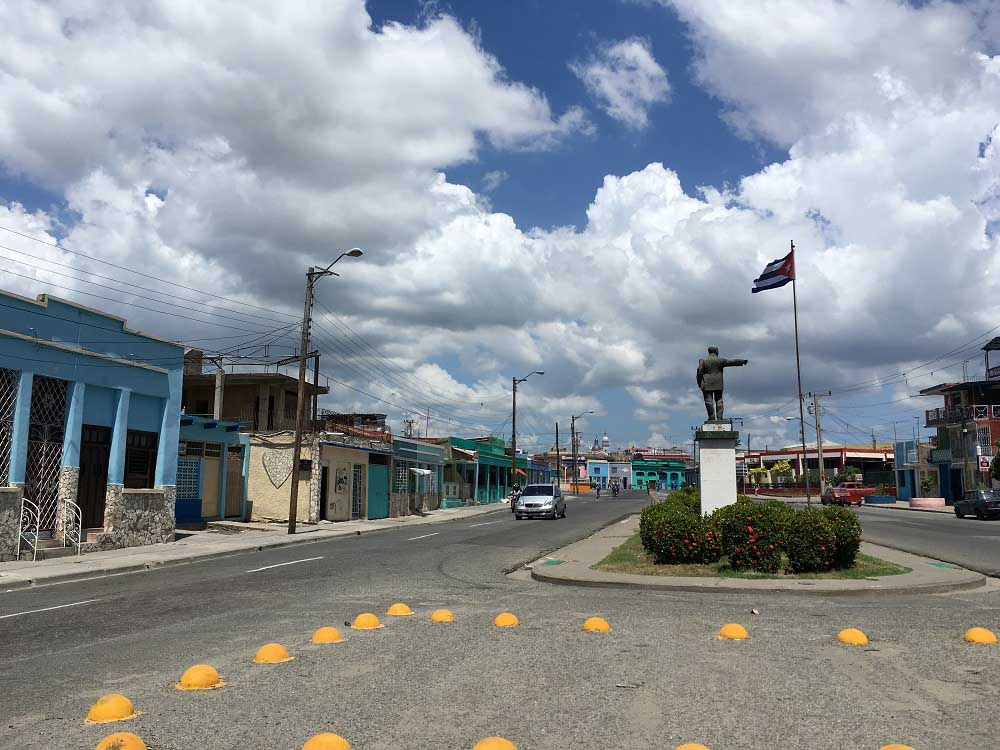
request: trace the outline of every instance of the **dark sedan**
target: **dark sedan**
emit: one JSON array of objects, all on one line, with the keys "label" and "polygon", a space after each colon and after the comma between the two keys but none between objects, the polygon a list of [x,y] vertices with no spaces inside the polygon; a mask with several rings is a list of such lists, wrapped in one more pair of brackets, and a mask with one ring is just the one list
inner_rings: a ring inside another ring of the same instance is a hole
[{"label": "dark sedan", "polygon": [[962,518],[966,515],[974,515],[980,519],[1000,517],[1000,491],[989,489],[978,489],[965,492],[962,499],[955,502],[954,511],[958,518]]}]

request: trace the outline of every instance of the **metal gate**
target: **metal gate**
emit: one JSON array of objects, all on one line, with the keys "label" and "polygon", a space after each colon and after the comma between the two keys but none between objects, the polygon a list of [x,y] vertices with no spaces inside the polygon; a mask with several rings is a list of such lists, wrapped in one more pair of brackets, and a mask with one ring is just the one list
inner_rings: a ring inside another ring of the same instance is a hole
[{"label": "metal gate", "polygon": [[365,466],[361,464],[353,464],[353,471],[352,494],[352,505],[351,518],[356,519],[363,518],[363,503],[365,495],[364,488],[366,476],[365,470]]},{"label": "metal gate", "polygon": [[55,530],[57,513],[59,480],[65,425],[67,389],[66,381],[36,375],[33,380],[29,425],[29,436],[24,493],[24,497],[37,505],[39,514],[38,527],[39,531]]},{"label": "metal gate", "polygon": [[9,486],[9,467],[13,442],[13,423],[19,379],[18,371],[7,369],[0,369],[0,486]]}]

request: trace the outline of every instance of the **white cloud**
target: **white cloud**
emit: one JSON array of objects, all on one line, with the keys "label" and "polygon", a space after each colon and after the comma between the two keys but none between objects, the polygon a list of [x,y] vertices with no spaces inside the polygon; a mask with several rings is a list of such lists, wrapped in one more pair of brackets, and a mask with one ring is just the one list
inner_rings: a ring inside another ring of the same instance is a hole
[{"label": "white cloud", "polygon": [[[730,120],[745,133],[787,147],[787,157],[726,188],[685,191],[672,168],[654,163],[627,175],[609,174],[597,188],[584,226],[526,231],[468,187],[449,182],[439,170],[474,158],[481,139],[509,148],[540,148],[584,126],[578,109],[555,115],[540,92],[507,79],[497,61],[454,21],[437,17],[423,26],[372,29],[361,3],[343,1],[307,11],[294,4],[240,7],[134,4],[82,6],[90,16],[69,22],[55,5],[12,4],[0,35],[0,157],[7,169],[64,196],[77,223],[64,227],[53,217],[0,203],[0,223],[39,236],[63,236],[65,245],[167,279],[298,314],[303,269],[344,246],[361,245],[367,253],[320,286],[318,296],[387,358],[383,361],[348,348],[325,351],[326,368],[361,390],[461,424],[503,429],[511,371],[546,370],[519,392],[526,430],[543,439],[551,421],[586,411],[632,413],[649,422],[632,433],[662,443],[703,415],[693,369],[708,343],[752,362],[727,378],[727,414],[745,417],[755,444],[792,441],[795,385],[789,289],[750,296],[750,279],[796,240],[804,386],[823,391],[932,358],[994,325],[1000,313],[1000,245],[988,222],[1000,220],[1000,58],[988,56],[987,23],[973,7],[930,4],[917,8],[887,2],[765,3],[747,17],[742,4],[675,2],[693,35],[701,83],[728,103]],[[165,335],[186,337],[234,334],[82,298]],[[4,286],[33,294],[59,282],[84,289],[79,282],[46,276],[47,284],[5,280]],[[330,403],[388,409],[370,398],[336,389]],[[331,322],[319,317],[325,346],[344,341]],[[458,382],[452,367],[426,363],[461,362],[476,382]],[[605,394],[623,386],[635,404],[611,404]],[[43,255],[46,247],[7,238],[1,243]],[[51,259],[107,271],[53,249]]]},{"label": "white cloud", "polygon": [[482,188],[484,192],[488,193],[495,190],[509,178],[509,174],[504,170],[492,170],[484,173],[482,180]]},{"label": "white cloud", "polygon": [[640,38],[632,38],[603,45],[588,60],[571,63],[571,69],[581,80],[602,109],[611,117],[634,129],[645,129],[648,124],[648,112],[655,103],[668,101],[670,89],[666,73],[653,56],[648,42]]}]

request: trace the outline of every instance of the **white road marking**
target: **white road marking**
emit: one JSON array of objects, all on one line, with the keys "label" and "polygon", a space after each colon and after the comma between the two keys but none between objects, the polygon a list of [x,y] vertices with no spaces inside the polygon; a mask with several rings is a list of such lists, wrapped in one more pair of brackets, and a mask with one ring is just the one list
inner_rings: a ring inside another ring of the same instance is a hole
[{"label": "white road marking", "polygon": [[624,519],[618,523],[623,524],[630,522],[629,521],[632,519]]},{"label": "white road marking", "polygon": [[50,611],[70,607],[78,606],[98,601],[100,599],[93,599],[73,603],[65,604],[39,609],[0,616],[0,620],[24,615]]},{"label": "white road marking", "polygon": [[323,559],[323,555],[315,557],[280,563],[246,571],[248,573],[258,572],[274,568],[295,564],[312,561]]},{"label": "white road marking", "polygon": [[437,535],[441,532],[435,532],[433,533],[427,534],[420,536],[415,537],[408,539],[408,541],[412,541],[430,537],[433,536]]},{"label": "white road marking", "polygon": [[497,521],[492,521],[494,522],[486,522],[474,524],[470,525],[470,528],[475,527],[497,523]]}]

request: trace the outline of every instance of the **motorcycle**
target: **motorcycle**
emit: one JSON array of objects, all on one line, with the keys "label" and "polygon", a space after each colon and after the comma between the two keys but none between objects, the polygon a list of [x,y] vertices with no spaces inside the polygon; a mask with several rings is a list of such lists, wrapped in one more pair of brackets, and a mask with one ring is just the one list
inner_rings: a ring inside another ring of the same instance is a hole
[{"label": "motorcycle", "polygon": [[617,497],[619,493],[619,489],[618,486],[613,486],[612,491],[614,497]]},{"label": "motorcycle", "polygon": [[521,496],[522,492],[520,488],[516,488],[509,494],[510,504],[512,512],[516,512],[516,506],[518,501]]}]

